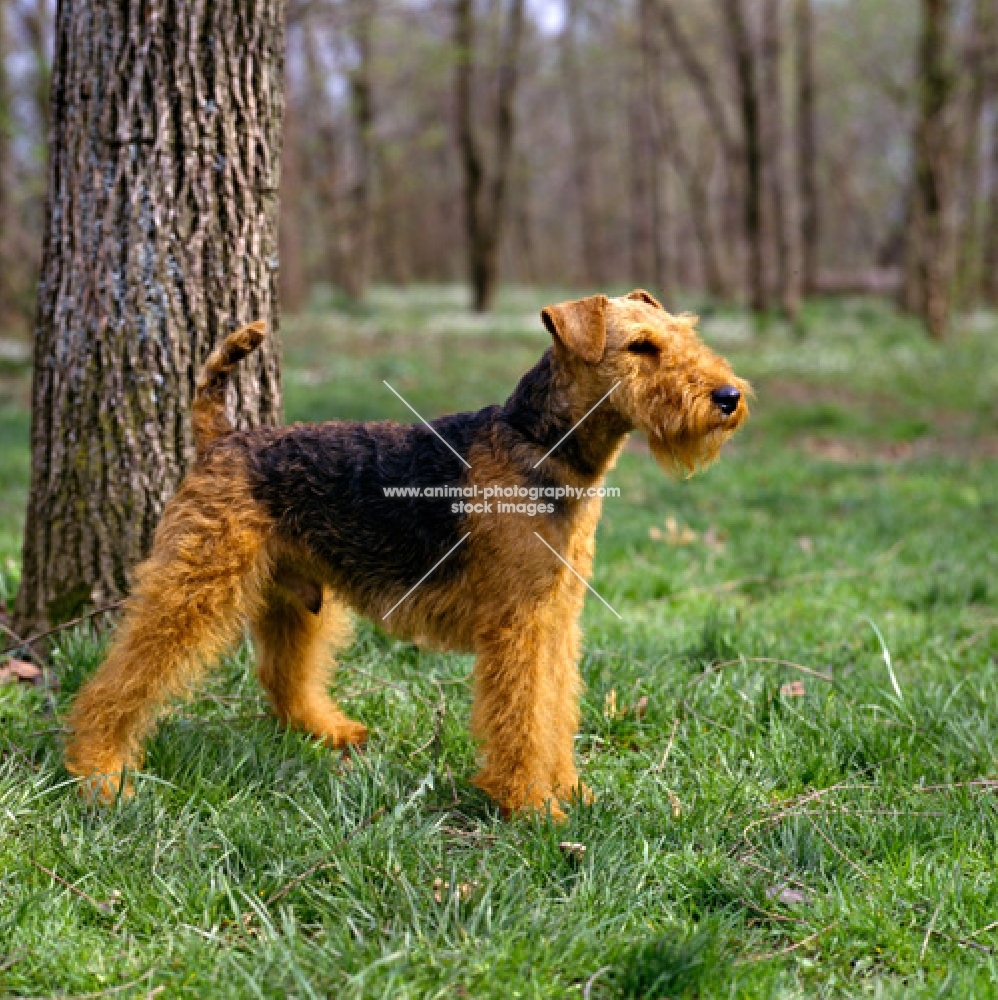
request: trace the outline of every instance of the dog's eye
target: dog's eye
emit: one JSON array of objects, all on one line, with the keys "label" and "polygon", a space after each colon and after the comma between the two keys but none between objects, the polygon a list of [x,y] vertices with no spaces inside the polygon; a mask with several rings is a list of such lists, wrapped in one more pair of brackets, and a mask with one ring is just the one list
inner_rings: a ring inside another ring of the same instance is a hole
[{"label": "dog's eye", "polygon": [[648,356],[658,356],[660,352],[659,348],[651,339],[643,339],[635,341],[628,345],[627,350],[634,354]]}]

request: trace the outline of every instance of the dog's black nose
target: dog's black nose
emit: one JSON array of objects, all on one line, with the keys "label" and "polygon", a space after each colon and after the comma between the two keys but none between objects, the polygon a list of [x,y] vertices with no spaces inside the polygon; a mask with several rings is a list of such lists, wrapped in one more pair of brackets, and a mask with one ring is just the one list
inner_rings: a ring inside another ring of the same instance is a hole
[{"label": "dog's black nose", "polygon": [[711,394],[711,398],[715,405],[726,415],[731,415],[737,409],[741,396],[740,392],[735,386],[727,385],[714,390]]}]

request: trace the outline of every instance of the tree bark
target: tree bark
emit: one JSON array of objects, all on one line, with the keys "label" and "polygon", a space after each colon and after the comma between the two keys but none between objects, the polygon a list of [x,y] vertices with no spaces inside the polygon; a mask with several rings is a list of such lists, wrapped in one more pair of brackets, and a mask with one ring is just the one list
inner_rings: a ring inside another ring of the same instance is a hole
[{"label": "tree bark", "polygon": [[5,328],[13,313],[14,290],[11,285],[10,236],[14,221],[12,198],[12,138],[11,99],[7,67],[8,43],[8,0],[0,0],[0,333]]},{"label": "tree bark", "polygon": [[356,137],[356,176],[351,199],[351,218],[352,252],[346,277],[348,294],[357,301],[363,299],[371,279],[374,241],[374,210],[373,201],[375,156],[375,118],[373,72],[373,24],[376,11],[376,0],[351,0],[350,10],[354,45],[356,49],[356,64],[349,76],[351,107]]},{"label": "tree bark", "polygon": [[[730,233],[737,232],[741,224],[744,180],[738,174],[744,159],[744,151],[736,131],[731,125],[715,81],[717,76],[699,55],[696,45],[679,23],[670,0],[657,0],[655,7],[672,52],[692,85],[722,152],[725,165],[723,218],[730,226]],[[725,260],[710,228],[710,175],[703,172],[707,159],[702,150],[694,164],[680,150],[683,140],[674,123],[667,131],[673,138],[669,154],[687,190],[699,242],[702,250],[707,287],[712,296],[723,299],[730,298],[734,291],[732,273],[739,255],[738,240],[733,238],[729,242],[730,249]]]},{"label": "tree bark", "polygon": [[918,109],[914,137],[914,195],[905,248],[905,285],[902,301],[920,315],[933,339],[942,339],[947,332],[951,304],[953,257],[953,234],[952,205],[955,137],[951,119],[957,80],[952,61],[951,42],[952,0],[922,0],[922,24],[918,55]]},{"label": "tree bark", "polygon": [[[237,325],[260,318],[277,328],[277,210],[284,46],[283,0],[189,0],[149,0],[140,6],[119,0],[62,0],[57,13],[48,194],[34,361],[31,487],[16,616],[21,628],[67,618],[89,603],[102,604],[128,591],[129,570],[146,552],[164,506],[193,455],[190,410],[197,370],[214,344]],[[272,335],[262,350],[242,364],[234,380],[235,423],[241,426],[277,421],[281,409],[277,341]]]},{"label": "tree bark", "polygon": [[788,200],[786,196],[786,172],[783,115],[784,111],[781,72],[782,53],[781,0],[765,0],[763,11],[763,57],[762,61],[765,99],[765,156],[772,234],[776,259],[775,264],[776,291],[782,313],[791,321],[796,319],[799,306],[798,278],[800,267],[796,255],[796,244],[791,235]]},{"label": "tree bark", "polygon": [[969,90],[965,97],[961,139],[962,153],[959,188],[960,224],[958,238],[956,273],[956,302],[959,307],[971,306],[979,300],[981,281],[981,257],[980,212],[982,118],[989,87],[991,20],[995,14],[995,0],[976,0],[973,17],[967,27],[962,48]]},{"label": "tree bark", "polygon": [[647,153],[649,161],[650,234],[651,254],[650,268],[653,284],[667,305],[675,298],[675,282],[672,256],[669,251],[673,235],[667,176],[664,172],[667,148],[662,110],[660,71],[660,49],[656,42],[651,6],[652,0],[640,0],[638,11],[638,22],[641,94],[644,111]]},{"label": "tree bark", "polygon": [[568,108],[573,153],[570,171],[575,201],[579,214],[580,242],[582,250],[584,283],[602,284],[607,275],[607,262],[602,229],[598,211],[598,201],[592,166],[595,143],[584,93],[582,75],[580,71],[577,35],[580,17],[578,0],[569,0],[561,40],[561,65]]},{"label": "tree bark", "polygon": [[741,0],[724,0],[724,7],[738,86],[738,100],[742,125],[744,157],[743,218],[749,253],[749,287],[751,307],[758,314],[768,309],[769,301],[765,269],[765,232],[763,222],[762,145],[756,54]]},{"label": "tree bark", "polygon": [[461,151],[465,180],[465,213],[470,277],[474,310],[487,313],[493,306],[498,280],[499,248],[506,211],[507,191],[515,137],[515,102],[519,73],[519,56],[525,17],[524,0],[512,0],[502,45],[495,109],[494,164],[489,179],[474,122],[474,74],[476,35],[472,0],[455,0],[456,89],[459,144]]},{"label": "tree bark", "polygon": [[[279,227],[280,273],[280,299],[282,312],[293,314],[301,312],[307,296],[307,283],[304,271],[303,252],[305,237],[303,222],[302,196],[303,186],[300,95],[296,93],[293,77],[288,72],[285,79],[285,96],[283,130],[283,145],[280,184]],[[292,45],[293,33],[287,42]]]},{"label": "tree bark", "polygon": [[815,80],[813,50],[813,19],[812,0],[795,0],[795,37],[797,93],[797,177],[800,221],[801,288],[805,295],[814,293],[817,285],[820,238],[820,208],[817,179],[817,139],[815,109]]}]

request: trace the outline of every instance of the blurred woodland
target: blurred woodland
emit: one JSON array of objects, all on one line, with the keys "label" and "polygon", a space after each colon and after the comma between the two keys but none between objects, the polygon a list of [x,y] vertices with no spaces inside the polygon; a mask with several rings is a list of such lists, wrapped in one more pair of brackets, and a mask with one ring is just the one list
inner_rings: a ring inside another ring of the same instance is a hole
[{"label": "blurred woodland", "polygon": [[358,296],[369,281],[453,280],[468,272],[478,306],[488,306],[490,240],[503,281],[603,287],[615,283],[651,285],[669,300],[681,288],[793,314],[800,294],[861,290],[894,293],[943,333],[951,289],[960,305],[998,294],[998,224],[998,91],[995,0],[966,3],[937,0],[630,0],[551,3],[491,2],[402,3],[357,0],[292,10],[289,34],[288,115],[283,199],[285,303],[293,309],[316,280],[329,280]]},{"label": "blurred woodland", "polygon": [[[333,286],[359,300],[371,283],[468,282],[476,308],[489,309],[497,282],[599,288],[638,284],[655,288],[668,303],[695,292],[793,316],[801,295],[863,291],[891,295],[943,337],[952,311],[998,300],[998,0],[293,0],[287,10],[286,102],[281,188],[280,285],[283,310],[297,311],[317,285]],[[51,0],[0,0],[0,321],[6,331],[31,327],[42,241],[54,4]]]}]

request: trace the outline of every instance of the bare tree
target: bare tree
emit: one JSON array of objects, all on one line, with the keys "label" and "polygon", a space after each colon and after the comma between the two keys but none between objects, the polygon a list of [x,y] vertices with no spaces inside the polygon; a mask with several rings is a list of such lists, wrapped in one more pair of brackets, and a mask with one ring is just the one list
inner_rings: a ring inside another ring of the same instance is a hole
[{"label": "bare tree", "polygon": [[763,91],[765,95],[764,110],[765,155],[764,160],[776,264],[775,270],[776,290],[782,312],[788,319],[795,320],[799,306],[799,262],[796,256],[797,243],[792,237],[789,200],[786,196],[786,156],[783,119],[784,109],[781,72],[782,54],[781,0],[765,0],[763,11],[763,44],[762,63]]},{"label": "bare tree", "polygon": [[[712,157],[709,149],[701,145],[695,156],[690,156],[673,112],[670,99],[667,94],[659,107],[670,141],[666,142],[667,154],[686,189],[696,238],[701,251],[707,288],[714,297],[725,298],[731,294],[731,286],[727,267],[714,234],[711,215],[710,166]],[[692,85],[729,167],[741,164],[743,155],[741,145],[725,111],[723,102],[714,82],[715,76],[700,56],[697,47],[679,23],[670,0],[650,0],[658,14],[660,24],[669,42],[669,48]],[[729,173],[728,188],[733,187]]]},{"label": "bare tree", "polygon": [[956,146],[952,118],[957,81],[951,48],[953,0],[922,0],[922,22],[917,65],[918,106],[914,135],[914,170],[911,212],[905,245],[905,278],[902,300],[906,307],[919,313],[933,338],[944,338],[948,328],[951,304],[953,257],[953,188]]},{"label": "bare tree", "polygon": [[583,277],[586,282],[602,283],[606,278],[607,263],[602,228],[600,224],[596,186],[592,168],[595,142],[585,95],[583,75],[580,70],[579,37],[581,32],[582,12],[579,0],[567,0],[566,17],[561,39],[561,65],[568,108],[573,150],[572,154],[571,175],[575,205],[578,211],[580,238],[583,260]]},{"label": "bare tree", "polygon": [[487,313],[492,307],[498,280],[499,244],[505,217],[508,184],[515,137],[515,103],[519,71],[519,58],[524,25],[524,0],[511,0],[500,57],[495,109],[494,156],[490,177],[475,124],[474,74],[476,51],[475,17],[472,0],[454,0],[454,34],[456,50],[456,96],[459,142],[465,178],[465,221],[474,310]]},{"label": "bare tree", "polygon": [[[280,298],[282,311],[293,314],[299,312],[304,305],[307,294],[303,255],[304,234],[302,196],[303,192],[302,145],[300,122],[301,112],[301,97],[296,86],[296,81],[290,71],[285,72],[285,101],[283,121],[283,143],[280,185],[279,225],[280,271]],[[296,31],[289,30],[288,45],[290,49]]]},{"label": "bare tree", "polygon": [[749,287],[751,307],[757,312],[766,311],[769,301],[765,269],[766,245],[763,217],[762,155],[761,120],[755,49],[741,0],[724,0],[724,8],[738,89],[738,101],[742,126],[745,174],[744,195],[744,223],[749,252]]},{"label": "bare tree", "polygon": [[376,0],[349,0],[350,28],[355,51],[355,62],[349,73],[351,106],[356,136],[356,173],[351,200],[351,261],[345,275],[347,292],[355,299],[363,299],[371,279],[374,238],[374,169],[377,159],[375,148],[375,118],[373,70],[373,26],[376,15]]},{"label": "bare tree", "polygon": [[674,262],[668,250],[673,228],[668,197],[668,180],[663,171],[666,161],[666,147],[665,125],[661,97],[662,78],[659,69],[659,53],[651,7],[652,0],[640,0],[638,11],[638,29],[641,73],[640,80],[644,141],[648,159],[650,214],[648,220],[651,259],[650,266],[652,281],[667,304],[673,299],[675,290]]},{"label": "bare tree", "polygon": [[[284,8],[282,0],[219,1],[193,12],[163,0],[137,5],[120,0],[61,0],[57,16],[46,228],[35,340],[31,445],[32,471],[17,618],[23,626],[71,617],[82,605],[116,598],[128,589],[129,569],[146,551],[165,503],[193,455],[190,408],[197,370],[214,344],[237,324],[260,318],[276,328],[277,199],[283,78]],[[277,344],[271,337],[264,353],[239,369],[234,390],[236,423],[243,426],[279,418],[280,396]]]},{"label": "bare tree", "polygon": [[801,286],[804,294],[813,294],[817,286],[818,259],[820,240],[820,206],[817,177],[817,136],[815,107],[814,34],[812,0],[794,0],[797,97],[797,183],[800,219]]},{"label": "bare tree", "polygon": [[965,96],[961,138],[962,148],[959,183],[960,226],[958,236],[956,272],[957,305],[969,305],[979,300],[981,285],[981,214],[980,210],[982,122],[991,82],[989,78],[992,70],[992,21],[995,17],[995,0],[976,0],[973,17],[969,19],[962,44],[967,92]]},{"label": "bare tree", "polygon": [[12,143],[13,137],[11,96],[7,70],[8,44],[8,5],[6,0],[0,0],[0,330],[8,322],[12,312],[13,291],[10,280],[10,232],[14,222],[14,215],[11,202],[13,193],[12,170]]}]

